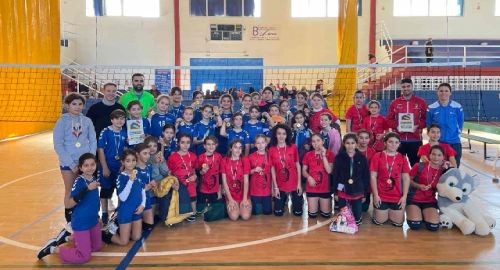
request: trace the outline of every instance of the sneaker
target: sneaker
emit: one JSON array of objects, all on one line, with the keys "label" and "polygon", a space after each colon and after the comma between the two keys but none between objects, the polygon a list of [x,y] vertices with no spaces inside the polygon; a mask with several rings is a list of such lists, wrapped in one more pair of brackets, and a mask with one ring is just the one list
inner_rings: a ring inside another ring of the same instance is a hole
[{"label": "sneaker", "polygon": [[186,217],[186,221],[191,222],[195,222],[196,220],[196,215],[194,214],[192,215],[187,218]]},{"label": "sneaker", "polygon": [[106,231],[110,233],[113,235],[115,235],[117,232],[119,227],[114,221],[110,221],[105,228],[105,232]]},{"label": "sneaker", "polygon": [[67,231],[67,230],[63,228],[59,233],[55,239],[57,246],[58,246],[67,242],[68,242],[68,237],[72,234]]},{"label": "sneaker", "polygon": [[48,255],[51,254],[51,248],[54,247],[54,248],[57,247],[57,243],[55,238],[51,239],[49,239],[47,243],[45,245],[38,253],[37,257],[39,260]]},{"label": "sneaker", "polygon": [[362,224],[362,219],[356,221],[356,225],[359,226]]},{"label": "sneaker", "polygon": [[73,230],[71,224],[71,222],[69,222],[64,225],[64,229],[70,234],[73,234]]}]

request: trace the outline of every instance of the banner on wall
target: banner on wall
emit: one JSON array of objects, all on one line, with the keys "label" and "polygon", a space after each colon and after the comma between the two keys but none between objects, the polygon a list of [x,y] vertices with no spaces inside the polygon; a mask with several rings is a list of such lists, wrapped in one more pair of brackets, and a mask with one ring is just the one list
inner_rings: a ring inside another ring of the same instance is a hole
[{"label": "banner on wall", "polygon": [[250,40],[260,40],[264,41],[275,40],[279,40],[279,28],[275,26],[252,26],[250,36]]},{"label": "banner on wall", "polygon": [[168,69],[155,69],[155,86],[156,84],[158,90],[162,93],[167,93],[170,91],[171,87],[171,71]]}]

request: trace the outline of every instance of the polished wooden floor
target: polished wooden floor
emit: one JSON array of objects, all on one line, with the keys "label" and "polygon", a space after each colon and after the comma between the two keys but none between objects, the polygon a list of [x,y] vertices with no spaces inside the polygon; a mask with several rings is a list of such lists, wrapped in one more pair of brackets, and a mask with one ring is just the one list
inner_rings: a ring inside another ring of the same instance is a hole
[{"label": "polished wooden floor", "polygon": [[[500,226],[493,230],[493,234],[486,237],[464,236],[456,229],[432,233],[424,230],[416,232],[387,225],[381,227],[370,224],[368,215],[356,236],[328,232],[328,219],[311,220],[287,216],[282,217],[266,216],[253,217],[248,221],[229,222],[225,221],[206,223],[200,220],[194,223],[171,227],[157,226],[127,267],[138,269],[152,268],[185,269],[407,269],[500,269]],[[6,269],[57,268],[71,268],[76,266],[63,265],[57,256],[52,255],[39,262],[36,258],[36,252],[48,239],[56,234],[64,223],[62,201],[63,188],[56,157],[52,147],[52,133],[48,132],[17,140],[0,143],[2,158],[0,165],[0,268]],[[463,169],[477,177],[481,184],[474,194],[475,199],[500,222],[500,186],[492,183],[492,161],[482,161],[482,145],[473,145],[474,153],[464,150]],[[76,268],[115,268],[131,248],[132,243],[125,247],[106,246],[87,264]],[[488,150],[490,155],[495,155],[499,149],[489,145]]]}]

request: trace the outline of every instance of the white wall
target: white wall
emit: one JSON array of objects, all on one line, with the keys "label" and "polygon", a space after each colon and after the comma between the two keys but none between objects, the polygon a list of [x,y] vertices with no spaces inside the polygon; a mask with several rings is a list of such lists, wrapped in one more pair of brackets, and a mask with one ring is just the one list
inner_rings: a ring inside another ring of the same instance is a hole
[{"label": "white wall", "polygon": [[487,0],[477,1],[468,0],[464,1],[464,16],[460,17],[393,17],[393,0],[377,1],[377,21],[384,21],[393,39],[425,39],[429,37],[436,39],[500,39],[500,17],[494,16],[495,4],[495,0]]},{"label": "white wall", "polygon": [[116,17],[85,17],[85,0],[63,0],[61,4],[61,19],[72,22],[76,24],[76,61],[81,64],[127,65],[172,65],[174,61],[173,16],[173,5],[172,0],[162,0],[160,18]]}]

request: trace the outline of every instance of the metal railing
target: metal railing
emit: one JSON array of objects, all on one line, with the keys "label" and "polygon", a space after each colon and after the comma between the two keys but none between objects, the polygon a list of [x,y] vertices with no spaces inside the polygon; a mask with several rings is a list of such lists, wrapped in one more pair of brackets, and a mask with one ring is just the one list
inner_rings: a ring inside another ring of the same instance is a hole
[{"label": "metal railing", "polygon": [[[500,45],[431,45],[435,52],[431,59],[444,59],[449,60],[446,62],[456,62],[461,61],[465,63],[469,61],[494,60],[500,61]],[[424,63],[428,57],[424,53],[427,46],[423,45],[405,45],[391,52],[393,56],[399,54],[404,51],[404,56],[393,62],[394,63],[410,63],[414,60],[422,60]],[[485,49],[496,49],[491,53],[495,55],[485,55],[485,53],[480,53],[480,51]]]}]

